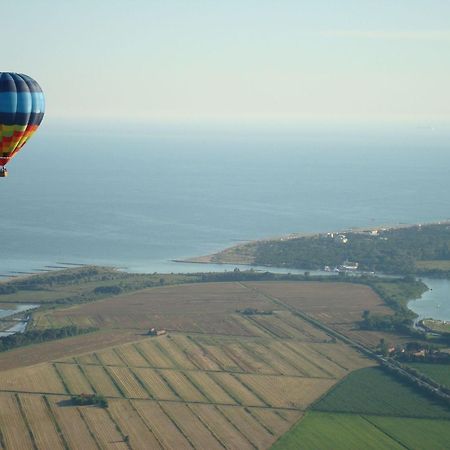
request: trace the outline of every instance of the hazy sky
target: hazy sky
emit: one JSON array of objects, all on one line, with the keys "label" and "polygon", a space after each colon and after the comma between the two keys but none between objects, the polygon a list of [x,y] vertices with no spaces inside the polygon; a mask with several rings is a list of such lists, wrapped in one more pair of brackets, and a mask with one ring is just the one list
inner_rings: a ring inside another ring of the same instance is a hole
[{"label": "hazy sky", "polygon": [[0,70],[28,73],[41,84],[47,95],[47,116],[57,117],[105,116],[162,119],[245,118],[284,119],[307,118],[376,118],[450,119],[450,0],[225,0],[107,0],[26,0],[20,1],[0,0],[2,12]]}]

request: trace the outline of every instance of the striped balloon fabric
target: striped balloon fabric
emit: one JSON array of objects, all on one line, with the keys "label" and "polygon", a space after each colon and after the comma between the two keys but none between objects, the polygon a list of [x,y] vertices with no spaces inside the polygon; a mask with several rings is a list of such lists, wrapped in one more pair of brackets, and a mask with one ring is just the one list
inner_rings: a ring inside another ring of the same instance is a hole
[{"label": "striped balloon fabric", "polygon": [[39,126],[44,116],[45,104],[44,95],[41,88],[38,83],[27,75],[14,73],[0,72],[0,167],[6,165],[11,159],[25,144]]}]

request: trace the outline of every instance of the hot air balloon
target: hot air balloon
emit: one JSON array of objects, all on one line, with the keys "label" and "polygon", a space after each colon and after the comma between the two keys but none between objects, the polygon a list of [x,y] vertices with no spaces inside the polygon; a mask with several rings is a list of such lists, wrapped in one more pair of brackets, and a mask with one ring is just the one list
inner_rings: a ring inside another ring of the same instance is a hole
[{"label": "hot air balloon", "polygon": [[41,88],[37,82],[28,76],[23,74],[4,72],[0,72],[0,177],[5,177],[8,173],[5,167],[8,162],[18,153],[37,129],[43,119],[45,107],[45,102],[44,95]]}]

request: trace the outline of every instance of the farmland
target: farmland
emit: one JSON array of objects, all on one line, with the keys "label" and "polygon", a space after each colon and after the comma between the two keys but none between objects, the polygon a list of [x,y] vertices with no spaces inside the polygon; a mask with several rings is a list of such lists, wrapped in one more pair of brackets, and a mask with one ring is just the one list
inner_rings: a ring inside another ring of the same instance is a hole
[{"label": "farmland", "polygon": [[[326,412],[308,412],[313,404],[340,403],[331,397],[362,371],[371,369],[374,363],[349,346],[340,342],[295,313],[292,305],[328,323],[334,323],[333,314],[348,324],[366,308],[388,311],[377,296],[365,286],[341,283],[328,283],[324,293],[322,283],[249,283],[232,282],[160,286],[69,307],[39,311],[34,325],[38,328],[45,324],[90,324],[99,328],[98,332],[12,350],[0,355],[0,407],[9,411],[0,415],[0,444],[7,449],[90,448],[148,449],[199,448],[253,449],[268,448],[300,419],[299,426],[318,427],[318,418],[336,417],[337,406]],[[349,406],[366,434],[394,442],[363,417],[378,412],[361,410],[367,398]],[[109,404],[107,408],[74,405],[70,401],[71,395],[91,394],[103,395]],[[448,418],[437,405],[421,402],[415,397],[404,407],[421,409],[427,417]],[[271,311],[272,314],[247,316],[236,312],[247,308]],[[145,334],[151,326],[168,330],[166,335],[150,338]],[[382,398],[375,406],[385,415],[389,405],[394,416],[399,413]],[[360,379],[361,393],[368,387]],[[369,383],[380,382],[369,374]],[[387,395],[391,395],[391,387],[382,380],[387,387]],[[345,316],[345,298],[350,298]],[[401,400],[407,395],[398,390]],[[343,418],[339,426],[348,426]],[[337,385],[336,389],[326,396],[328,391]]]},{"label": "farmland", "polygon": [[313,407],[317,410],[331,412],[341,412],[363,414],[373,414],[410,417],[450,419],[450,411],[446,407],[432,401],[408,385],[402,384],[380,368],[367,368],[353,372]]},{"label": "farmland", "polygon": [[[72,337],[67,339],[67,353],[57,351],[55,341],[12,351],[4,354],[27,356],[28,352],[42,356],[29,359],[33,363],[23,367],[11,365],[11,369],[0,372],[0,397],[3,404],[17,405],[0,426],[6,447],[13,448],[6,440],[18,439],[8,428],[26,430],[21,448],[39,447],[68,448],[147,448],[150,442],[153,448],[267,448],[300,418],[309,405],[355,368],[366,367],[374,364],[347,346],[338,343],[325,333],[289,311],[281,309],[263,294],[240,283],[213,283],[197,285],[164,286],[63,309],[43,311],[38,314],[37,323],[92,323],[102,331],[89,335],[100,337],[110,332],[122,333],[123,343],[115,342],[108,346],[108,339],[99,340],[96,347],[70,345]],[[107,409],[70,405],[69,396],[90,393],[104,395],[110,405]],[[277,310],[264,320],[239,315],[235,311],[248,307]],[[144,332],[153,324],[169,330],[168,336],[146,337]],[[41,429],[34,408],[44,418]],[[50,351],[52,347],[45,362],[42,347]],[[11,426],[12,418],[18,422]]]},{"label": "farmland", "polygon": [[412,367],[418,371],[421,372],[438,383],[443,384],[450,388],[450,367],[448,364],[426,363],[408,363],[408,366]]}]

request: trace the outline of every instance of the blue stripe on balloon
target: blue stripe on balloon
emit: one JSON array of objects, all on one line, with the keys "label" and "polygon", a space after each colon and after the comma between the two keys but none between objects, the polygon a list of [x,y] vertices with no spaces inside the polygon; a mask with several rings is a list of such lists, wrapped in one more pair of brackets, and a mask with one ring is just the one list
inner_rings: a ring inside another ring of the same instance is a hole
[{"label": "blue stripe on balloon", "polygon": [[0,112],[11,113],[28,113],[32,111],[33,103],[31,93],[27,92],[0,92]]},{"label": "blue stripe on balloon", "polygon": [[33,112],[37,113],[44,112],[45,108],[45,102],[43,92],[0,92],[0,112],[5,113],[28,113]]}]

